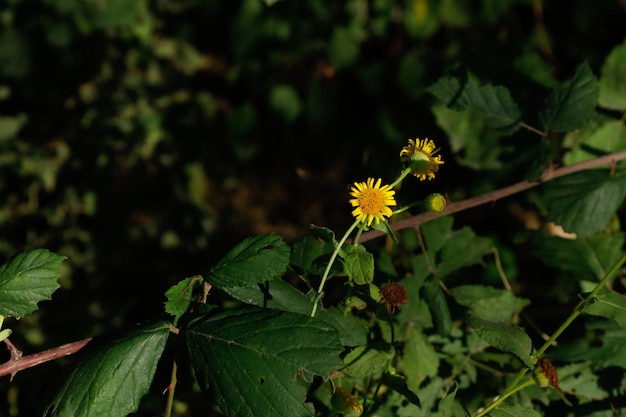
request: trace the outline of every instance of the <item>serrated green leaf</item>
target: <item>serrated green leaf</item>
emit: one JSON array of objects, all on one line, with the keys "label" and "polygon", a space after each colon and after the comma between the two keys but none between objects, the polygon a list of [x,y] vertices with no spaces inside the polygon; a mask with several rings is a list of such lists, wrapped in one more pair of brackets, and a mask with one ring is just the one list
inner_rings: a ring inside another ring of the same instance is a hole
[{"label": "serrated green leaf", "polygon": [[279,277],[285,272],[289,261],[290,249],[280,236],[271,233],[263,236],[247,238],[224,256],[209,273],[206,278],[208,282],[228,293],[230,287],[255,287],[260,283]]},{"label": "serrated green leaf", "polygon": [[443,101],[447,107],[456,110],[468,109],[482,117],[487,127],[498,131],[503,135],[510,135],[516,132],[521,126],[521,113],[517,104],[512,98],[508,89],[502,86],[477,86],[465,75],[461,76],[449,75],[441,78],[426,90]]},{"label": "serrated green leaf", "polygon": [[344,364],[338,356],[343,350],[336,330],[319,320],[302,315],[267,309],[248,308],[240,310],[223,312],[210,316],[202,316],[190,322],[186,337],[192,364],[198,381],[202,389],[214,392],[219,406],[226,415],[248,417],[314,416],[313,406],[305,403],[306,389],[301,380],[310,382],[315,374],[327,378],[333,369],[338,369]]},{"label": "serrated green leaf", "polygon": [[514,355],[522,361],[528,368],[532,368],[534,364],[531,357],[532,351],[532,342],[528,335],[519,327],[504,325],[484,319],[470,311],[468,313],[468,322],[475,331],[479,337],[497,349]]},{"label": "serrated green leaf", "polygon": [[510,291],[497,289],[489,286],[473,285],[464,285],[449,289],[449,293],[459,304],[469,308],[478,315],[488,320],[496,322],[510,322],[513,315],[520,312],[524,307],[530,303],[528,299],[518,298]]},{"label": "serrated green leaf", "polygon": [[432,281],[426,283],[422,288],[422,292],[424,299],[427,303],[436,329],[442,337],[448,336],[452,328],[451,314],[443,291],[439,285],[436,282]]},{"label": "serrated green leaf", "polygon": [[391,227],[388,221],[383,221],[379,223],[372,223],[371,228],[382,232],[388,234],[391,238],[394,244],[397,244],[399,241],[394,231]]},{"label": "serrated green leaf", "polygon": [[156,324],[143,327],[99,350],[80,363],[67,379],[58,393],[48,407],[50,417],[71,417],[78,416],[101,417],[124,417],[138,409],[141,397],[149,390],[159,360],[165,347],[170,331],[170,324],[165,321]]},{"label": "serrated green leaf", "polygon": [[[282,280],[277,279],[269,282],[263,289],[243,287],[231,288],[231,295],[242,302],[252,305],[306,315],[310,314],[312,306],[311,300],[305,295],[292,286]],[[325,309],[319,309],[315,317],[329,324],[339,331],[339,337],[343,346],[353,346],[365,344],[369,329],[363,321],[351,315],[345,315],[339,308],[334,307]]]},{"label": "serrated green leaf", "polygon": [[374,260],[373,255],[366,251],[366,249],[361,245],[356,246],[352,245],[347,245],[345,251],[344,263],[345,265],[345,272],[354,283],[358,285],[364,285],[369,283],[372,281],[374,274]]},{"label": "serrated green leaf", "polygon": [[497,409],[491,411],[488,415],[492,417],[541,417],[541,414],[534,410],[525,407],[520,405],[502,405]]},{"label": "serrated green leaf", "polygon": [[559,385],[564,392],[575,392],[578,398],[583,399],[600,400],[609,397],[609,394],[599,385],[598,376],[594,374],[588,362],[582,362],[563,366],[558,368]]},{"label": "serrated green leaf", "polygon": [[544,202],[548,211],[547,219],[563,227],[566,232],[576,233],[578,237],[585,237],[593,235],[603,229],[608,223],[626,196],[626,172],[618,172],[613,175],[607,170],[585,170],[551,181],[544,186]]},{"label": "serrated green leaf", "polygon": [[613,49],[606,59],[601,70],[599,97],[599,105],[605,108],[620,111],[626,111],[626,41]]},{"label": "serrated green leaf", "polygon": [[173,323],[175,327],[179,319],[188,310],[192,300],[193,290],[197,287],[202,284],[203,280],[201,276],[198,275],[184,279],[177,284],[171,287],[166,291],[165,295],[167,299],[165,303],[165,311],[169,314],[175,316]]},{"label": "serrated green leaf", "polygon": [[594,301],[586,306],[585,313],[606,318],[613,319],[624,329],[626,330],[626,297],[614,291],[601,291],[596,297]]},{"label": "serrated green leaf", "polygon": [[19,253],[0,267],[0,315],[18,317],[23,316],[37,310],[37,302],[50,299],[53,292],[59,288],[58,280],[60,276],[60,268],[62,261],[68,258],[56,254],[44,249],[35,249]]},{"label": "serrated green leaf", "polygon": [[338,244],[337,240],[336,240],[334,232],[330,229],[325,227],[318,226],[311,224],[309,227],[313,234],[324,241],[331,243],[336,247]]},{"label": "serrated green leaf", "polygon": [[551,93],[546,102],[546,107],[539,115],[540,121],[544,130],[555,132],[565,132],[581,128],[589,121],[598,102],[599,90],[598,81],[587,63],[583,63],[578,66],[573,77]]}]

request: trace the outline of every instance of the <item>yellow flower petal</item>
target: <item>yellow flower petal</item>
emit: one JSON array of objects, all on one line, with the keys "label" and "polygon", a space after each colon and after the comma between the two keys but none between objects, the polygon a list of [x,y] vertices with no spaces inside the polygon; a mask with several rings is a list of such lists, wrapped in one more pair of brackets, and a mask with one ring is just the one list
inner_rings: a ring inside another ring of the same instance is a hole
[{"label": "yellow flower petal", "polygon": [[368,178],[366,182],[355,182],[351,190],[350,195],[354,198],[349,201],[351,205],[356,208],[352,211],[352,215],[360,222],[369,226],[375,219],[377,224],[385,220],[385,216],[389,218],[392,214],[391,206],[395,206],[396,202],[394,198],[395,192],[390,185],[383,185],[381,188],[382,179],[379,178],[375,183],[375,178]]},{"label": "yellow flower petal", "polygon": [[400,159],[403,164],[404,168],[411,167],[411,174],[422,180],[435,178],[435,173],[439,170],[439,165],[444,163],[440,155],[435,155],[439,150],[435,145],[433,141],[426,138],[423,140],[418,139],[414,140],[408,139],[408,145],[403,147],[400,153]]}]

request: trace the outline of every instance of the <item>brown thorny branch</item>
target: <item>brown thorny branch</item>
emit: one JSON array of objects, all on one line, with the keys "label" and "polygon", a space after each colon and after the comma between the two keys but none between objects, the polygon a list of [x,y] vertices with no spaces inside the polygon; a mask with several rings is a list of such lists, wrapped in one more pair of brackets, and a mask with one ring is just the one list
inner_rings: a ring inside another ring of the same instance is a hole
[{"label": "brown thorny branch", "polygon": [[[479,196],[448,204],[444,210],[440,212],[429,212],[416,215],[394,222],[390,223],[391,229],[395,231],[411,228],[417,230],[422,224],[440,217],[455,213],[488,203],[493,203],[498,200],[529,189],[537,186],[554,179],[587,169],[603,165],[609,164],[612,170],[617,162],[626,158],[626,151],[622,151],[556,169],[550,166],[545,170],[537,181],[523,181]],[[362,243],[382,236],[385,233],[377,230],[371,230],[361,235],[359,242]]]},{"label": "brown thorny branch", "polygon": [[[389,224],[394,231],[410,228],[418,229],[420,225],[434,219],[498,200],[540,185],[546,182],[563,176],[597,166],[608,164],[613,168],[617,162],[626,158],[626,150],[557,169],[550,167],[544,171],[539,180],[530,182],[525,181],[475,197],[457,202],[450,203],[442,212],[434,213],[423,213]],[[70,343],[41,352],[25,356],[7,339],[3,340],[11,354],[11,358],[6,362],[0,365],[0,377],[10,374],[12,378],[19,371],[53,360],[76,353],[92,340],[90,338]],[[375,239],[385,233],[375,230],[371,230],[361,235],[359,241],[364,242]]]}]

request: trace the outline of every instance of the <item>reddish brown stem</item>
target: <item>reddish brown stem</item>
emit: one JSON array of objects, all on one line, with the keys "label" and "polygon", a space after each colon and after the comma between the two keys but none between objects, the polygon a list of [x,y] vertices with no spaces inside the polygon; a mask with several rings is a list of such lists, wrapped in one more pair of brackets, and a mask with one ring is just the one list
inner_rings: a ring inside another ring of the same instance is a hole
[{"label": "reddish brown stem", "polygon": [[[493,202],[508,196],[521,192],[557,178],[576,172],[602,165],[610,165],[626,158],[626,150],[616,153],[585,161],[556,169],[550,168],[546,169],[539,180],[531,182],[525,181],[475,197],[449,204],[443,211],[436,213],[429,212],[416,215],[396,222],[390,223],[391,228],[395,231],[410,228],[417,228],[422,224],[437,218],[481,205],[486,203]],[[362,243],[374,239],[383,235],[384,233],[377,230],[371,230],[362,234],[358,242]]]},{"label": "reddish brown stem", "polygon": [[0,377],[9,374],[14,375],[19,371],[56,359],[73,354],[83,348],[92,339],[90,338],[74,342],[60,346],[41,352],[26,356],[12,355],[12,359],[5,363],[0,365]]}]

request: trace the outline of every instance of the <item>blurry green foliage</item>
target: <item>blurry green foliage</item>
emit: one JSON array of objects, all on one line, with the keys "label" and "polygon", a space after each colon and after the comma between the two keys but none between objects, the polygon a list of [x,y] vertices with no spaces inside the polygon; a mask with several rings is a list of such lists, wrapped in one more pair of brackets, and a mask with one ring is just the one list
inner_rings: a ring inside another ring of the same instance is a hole
[{"label": "blurry green foliage", "polygon": [[[624,148],[624,112],[625,14],[621,2],[544,2],[544,21],[551,50],[542,45],[530,0],[383,0],[334,2],[326,0],[151,0],[4,0],[0,15],[0,250],[2,260],[23,250],[42,246],[69,258],[53,300],[15,327],[15,341],[26,351],[35,351],[83,337],[116,331],[162,313],[163,292],[183,277],[204,272],[245,237],[274,231],[291,241],[307,233],[309,223],[324,224],[337,231],[349,223],[348,185],[364,174],[391,179],[399,170],[397,154],[408,138],[435,137],[446,162],[437,183],[454,201],[521,180],[534,163],[541,170],[554,155],[571,164]],[[485,312],[484,300],[503,302],[503,310],[484,317],[494,320],[514,318],[528,299],[544,328],[551,328],[584,281],[596,281],[618,257],[624,241],[619,228],[624,188],[618,174],[613,180],[581,179],[595,194],[566,178],[552,186],[571,191],[562,200],[547,187],[547,202],[534,194],[515,197],[505,209],[483,208],[422,226],[428,259],[417,253],[416,237],[403,235],[384,272],[370,276],[370,257],[351,266],[361,267],[360,284],[398,279],[416,296],[396,316],[405,323],[403,346],[422,360],[415,362],[410,354],[398,367],[415,375],[405,383],[422,402],[407,402],[400,385],[377,411],[382,415],[428,415],[433,408],[455,416],[462,411],[441,401],[450,375],[460,375],[458,392],[473,410],[498,388],[484,382],[478,363],[510,365],[508,355],[481,351],[482,340],[459,330],[460,305]],[[563,389],[575,388],[585,415],[604,415],[591,400],[613,396],[594,372],[608,373],[616,363],[582,362],[623,351],[623,331],[592,322],[582,326],[586,340],[557,348],[552,359],[573,363],[563,368]],[[49,375],[57,375],[60,363],[0,384],[0,414],[34,415]],[[494,245],[509,256],[514,283],[524,297],[508,297],[484,285]],[[292,246],[291,265],[310,280],[322,268],[319,258],[333,249],[330,241],[302,240]],[[580,235],[577,242],[521,230],[530,217],[546,213]],[[427,95],[427,87],[460,71],[467,70],[466,91],[457,106],[447,107],[458,91]],[[340,309],[320,311],[320,319],[344,325],[343,340],[366,346],[363,322],[345,324]],[[306,296],[274,283],[270,305],[293,312]],[[266,302],[253,287],[230,284],[238,298],[258,306]],[[422,198],[432,184],[406,182],[398,197]],[[193,416],[215,413],[209,402],[181,396]],[[580,129],[541,140],[521,128],[521,121],[556,132]],[[519,401],[527,406],[539,397],[546,410],[556,394],[522,393]],[[567,115],[559,112],[575,95],[583,105]],[[141,406],[146,416],[162,412],[148,397]],[[157,399],[168,377],[157,374],[152,393]],[[391,329],[382,319],[377,333],[388,338]],[[389,351],[371,349],[383,364]],[[614,388],[623,386],[623,374],[611,378]],[[557,415],[574,415],[554,401]],[[522,413],[511,405],[497,412]],[[597,97],[602,111],[593,113]]]}]

